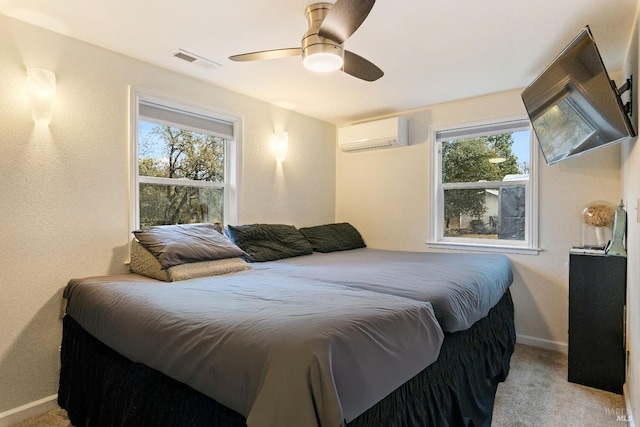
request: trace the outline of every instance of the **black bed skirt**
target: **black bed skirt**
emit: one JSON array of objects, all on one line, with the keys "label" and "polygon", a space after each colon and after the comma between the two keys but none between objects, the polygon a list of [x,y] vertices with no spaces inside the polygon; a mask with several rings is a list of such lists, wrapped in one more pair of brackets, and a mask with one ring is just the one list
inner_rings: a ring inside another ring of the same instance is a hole
[{"label": "black bed skirt", "polygon": [[[71,423],[77,427],[103,426],[168,427],[179,426],[246,427],[244,417],[185,385],[139,363],[135,363],[115,352],[90,335],[68,315],[64,317],[61,359],[62,364],[58,397],[59,406],[67,410]],[[511,296],[508,290],[499,303],[481,320],[465,331],[446,334],[438,360],[346,426],[354,427],[490,426],[497,384],[506,378],[515,343],[514,312]]]}]

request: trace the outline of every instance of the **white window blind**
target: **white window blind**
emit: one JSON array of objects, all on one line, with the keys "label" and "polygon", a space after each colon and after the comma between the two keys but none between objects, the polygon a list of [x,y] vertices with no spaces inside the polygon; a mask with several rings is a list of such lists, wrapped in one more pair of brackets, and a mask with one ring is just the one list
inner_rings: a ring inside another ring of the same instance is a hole
[{"label": "white window blind", "polygon": [[440,142],[454,140],[464,138],[470,138],[480,136],[519,131],[528,130],[530,126],[530,122],[527,120],[519,120],[515,121],[511,121],[498,123],[493,123],[485,125],[441,130],[436,131],[436,142]]},{"label": "white window blind", "polygon": [[155,104],[149,101],[141,100],[139,104],[139,117],[149,119],[155,122],[159,122],[171,126],[177,126],[198,132],[202,132],[225,139],[234,140],[234,132],[233,123],[228,122],[201,115],[191,111],[185,111],[167,106]]}]

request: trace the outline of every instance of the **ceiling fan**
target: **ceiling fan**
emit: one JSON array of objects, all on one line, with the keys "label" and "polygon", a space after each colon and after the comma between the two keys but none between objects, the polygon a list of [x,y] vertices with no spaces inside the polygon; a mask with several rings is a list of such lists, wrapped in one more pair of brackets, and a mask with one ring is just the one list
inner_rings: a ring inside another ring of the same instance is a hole
[{"label": "ceiling fan", "polygon": [[302,55],[304,67],[313,71],[326,72],[340,70],[364,81],[375,81],[384,75],[383,71],[371,62],[356,54],[344,49],[343,44],[361,25],[373,7],[375,0],[337,0],[335,4],[327,3],[315,3],[310,5],[304,10],[308,24],[308,29],[302,37],[301,47],[278,49],[254,52],[236,55],[228,58],[234,61],[248,61],[283,58]]}]

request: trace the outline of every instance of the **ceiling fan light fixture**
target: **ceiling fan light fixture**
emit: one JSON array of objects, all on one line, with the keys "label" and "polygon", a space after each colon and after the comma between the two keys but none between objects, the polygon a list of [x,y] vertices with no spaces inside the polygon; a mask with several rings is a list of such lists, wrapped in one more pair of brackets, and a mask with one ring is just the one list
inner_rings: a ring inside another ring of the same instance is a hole
[{"label": "ceiling fan light fixture", "polygon": [[375,0],[335,0],[335,3],[312,3],[304,10],[308,26],[307,31],[303,34],[300,47],[266,50],[230,56],[231,61],[251,61],[302,56],[303,67],[311,71],[327,73],[340,70],[363,81],[374,82],[384,75],[383,71],[374,64],[353,52],[344,50],[344,43],[361,25],[373,7]]},{"label": "ceiling fan light fixture", "polygon": [[343,59],[339,56],[332,53],[317,53],[312,55],[308,56],[303,60],[303,64],[308,70],[316,72],[331,72],[336,71],[342,68],[343,64]]},{"label": "ceiling fan light fixture", "polygon": [[338,46],[332,45],[317,44],[317,45],[308,46],[303,52],[303,66],[310,71],[319,72],[331,72],[339,70],[344,66],[344,50]]}]

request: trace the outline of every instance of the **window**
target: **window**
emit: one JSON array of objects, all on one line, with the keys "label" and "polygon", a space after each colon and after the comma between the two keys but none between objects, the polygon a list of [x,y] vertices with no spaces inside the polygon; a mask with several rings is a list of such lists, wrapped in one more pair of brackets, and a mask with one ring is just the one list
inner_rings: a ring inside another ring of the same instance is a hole
[{"label": "window", "polygon": [[237,120],[222,117],[212,113],[132,91],[132,192],[133,196],[132,223],[134,229],[148,226],[199,222],[220,223],[237,222],[236,184],[238,149],[236,138]]},{"label": "window", "polygon": [[431,246],[438,246],[522,252],[537,252],[537,195],[533,136],[528,119],[452,129],[435,130],[434,176],[435,188],[432,199],[433,212],[432,237]]}]

